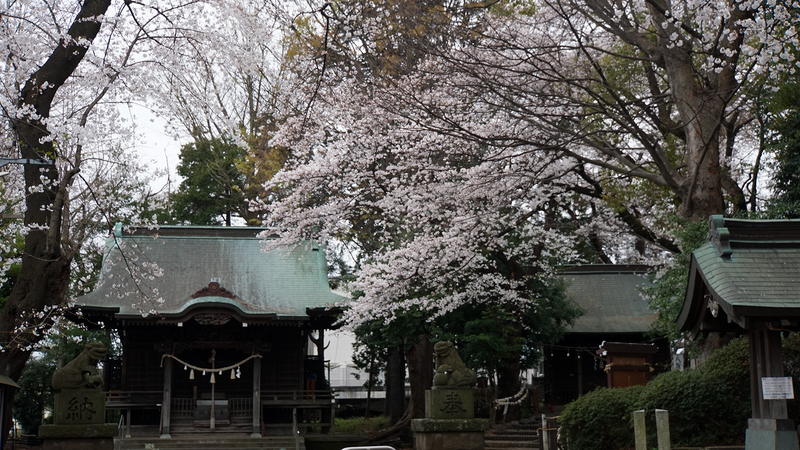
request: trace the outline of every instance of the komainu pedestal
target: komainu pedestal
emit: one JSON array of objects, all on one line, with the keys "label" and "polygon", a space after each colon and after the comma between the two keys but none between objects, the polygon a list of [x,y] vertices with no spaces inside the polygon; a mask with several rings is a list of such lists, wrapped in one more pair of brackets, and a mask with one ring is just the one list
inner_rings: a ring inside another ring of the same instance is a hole
[{"label": "komainu pedestal", "polygon": [[425,392],[425,412],[426,418],[437,419],[470,419],[474,418],[474,394],[472,389],[433,389]]},{"label": "komainu pedestal", "polygon": [[117,424],[105,424],[105,394],[102,390],[102,377],[97,368],[97,362],[106,356],[106,347],[100,343],[89,343],[78,357],[53,374],[53,390],[60,390],[54,394],[53,425],[40,425],[38,437],[44,441],[43,450],[114,450],[113,438],[118,434]]},{"label": "komainu pedestal", "polygon": [[416,419],[412,421],[412,429],[415,433],[415,450],[484,450],[485,446],[484,433],[490,428],[489,419],[429,419]]},{"label": "komainu pedestal", "polygon": [[415,433],[415,450],[485,450],[484,432],[490,427],[488,419],[474,419],[474,398],[473,387],[476,383],[477,379],[473,371],[465,367],[451,342],[440,342],[434,345],[437,367],[433,380],[433,389],[425,392],[425,419],[416,419],[412,421],[412,429]]}]

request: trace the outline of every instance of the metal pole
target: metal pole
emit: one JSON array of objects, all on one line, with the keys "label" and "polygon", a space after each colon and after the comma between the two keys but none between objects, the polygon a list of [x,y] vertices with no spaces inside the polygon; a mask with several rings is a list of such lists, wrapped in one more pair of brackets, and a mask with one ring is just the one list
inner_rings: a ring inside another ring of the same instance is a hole
[{"label": "metal pole", "polygon": [[549,441],[549,433],[547,432],[548,424],[548,420],[546,415],[542,414],[541,421],[540,448],[544,450],[550,450]]},{"label": "metal pole", "polygon": [[0,168],[1,168],[9,164],[35,165],[43,165],[47,166],[54,165],[54,161],[41,158],[43,159],[18,158],[14,158],[0,157]]}]

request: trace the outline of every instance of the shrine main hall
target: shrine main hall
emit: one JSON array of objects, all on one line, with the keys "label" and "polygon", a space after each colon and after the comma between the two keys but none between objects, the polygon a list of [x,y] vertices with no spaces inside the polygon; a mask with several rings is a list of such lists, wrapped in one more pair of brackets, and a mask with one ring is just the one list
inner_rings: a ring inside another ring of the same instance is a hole
[{"label": "shrine main hall", "polygon": [[117,227],[107,240],[99,287],[77,300],[78,322],[118,333],[122,353],[104,362],[105,385],[108,392],[107,409],[122,411],[126,435],[167,437],[196,433],[249,433],[252,437],[295,434],[306,430],[329,431],[333,418],[332,396],[324,381],[324,332],[332,327],[339,311],[334,305],[344,299],[329,290],[325,249],[316,242],[302,242],[290,247],[268,248],[269,239],[257,236],[265,229],[250,227],[209,227],[163,226],[157,229]]}]

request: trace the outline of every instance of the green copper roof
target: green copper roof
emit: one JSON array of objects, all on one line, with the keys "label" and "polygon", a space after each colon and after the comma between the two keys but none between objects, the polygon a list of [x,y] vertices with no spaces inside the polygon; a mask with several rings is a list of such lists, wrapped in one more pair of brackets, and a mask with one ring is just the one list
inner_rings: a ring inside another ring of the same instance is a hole
[{"label": "green copper roof", "polygon": [[693,253],[698,269],[701,270],[708,285],[721,299],[731,306],[751,306],[775,308],[800,307],[800,248],[746,248],[738,249],[729,257],[720,257],[712,243],[707,243]]},{"label": "green copper roof", "polygon": [[800,319],[800,220],[746,220],[724,219],[720,216],[712,216],[709,222],[709,241],[692,253],[687,292],[677,323],[680,329],[688,331],[741,331],[749,326],[747,322],[753,318],[763,320]]},{"label": "green copper roof", "polygon": [[207,307],[226,308],[237,316],[255,318],[306,317],[306,308],[330,306],[344,299],[329,290],[325,250],[315,243],[303,242],[291,248],[281,248],[265,251],[265,240],[255,236],[264,229],[248,227],[161,227],[155,231],[142,228],[123,231],[119,226],[114,236],[108,239],[100,285],[91,293],[78,299],[77,304],[98,310],[118,308],[117,318],[139,317],[153,309],[158,316],[178,318]]},{"label": "green copper roof", "polygon": [[656,317],[655,313],[649,309],[647,301],[642,298],[639,288],[650,283],[646,275],[647,266],[619,265],[588,265],[573,267],[562,272],[562,276],[568,283],[568,294],[585,312],[567,332],[574,333],[641,333],[649,330]]}]

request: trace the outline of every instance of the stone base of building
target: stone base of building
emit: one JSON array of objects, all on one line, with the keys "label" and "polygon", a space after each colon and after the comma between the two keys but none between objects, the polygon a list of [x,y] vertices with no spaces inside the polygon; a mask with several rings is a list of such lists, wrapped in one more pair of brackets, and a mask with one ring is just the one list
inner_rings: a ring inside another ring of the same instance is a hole
[{"label": "stone base of building", "polygon": [[84,438],[62,439],[50,439],[43,442],[42,450],[114,450],[114,439],[110,437],[104,438]]},{"label": "stone base of building", "polygon": [[415,450],[485,450],[484,432],[489,429],[489,419],[414,419],[412,423],[412,429],[415,434]]},{"label": "stone base of building", "polygon": [[789,419],[749,419],[746,433],[745,450],[798,450],[798,439],[797,432],[794,427],[794,421]]},{"label": "stone base of building", "polygon": [[114,438],[118,433],[118,425],[113,424],[85,424],[63,425],[40,425],[38,437],[43,440],[43,450],[114,450]]}]

